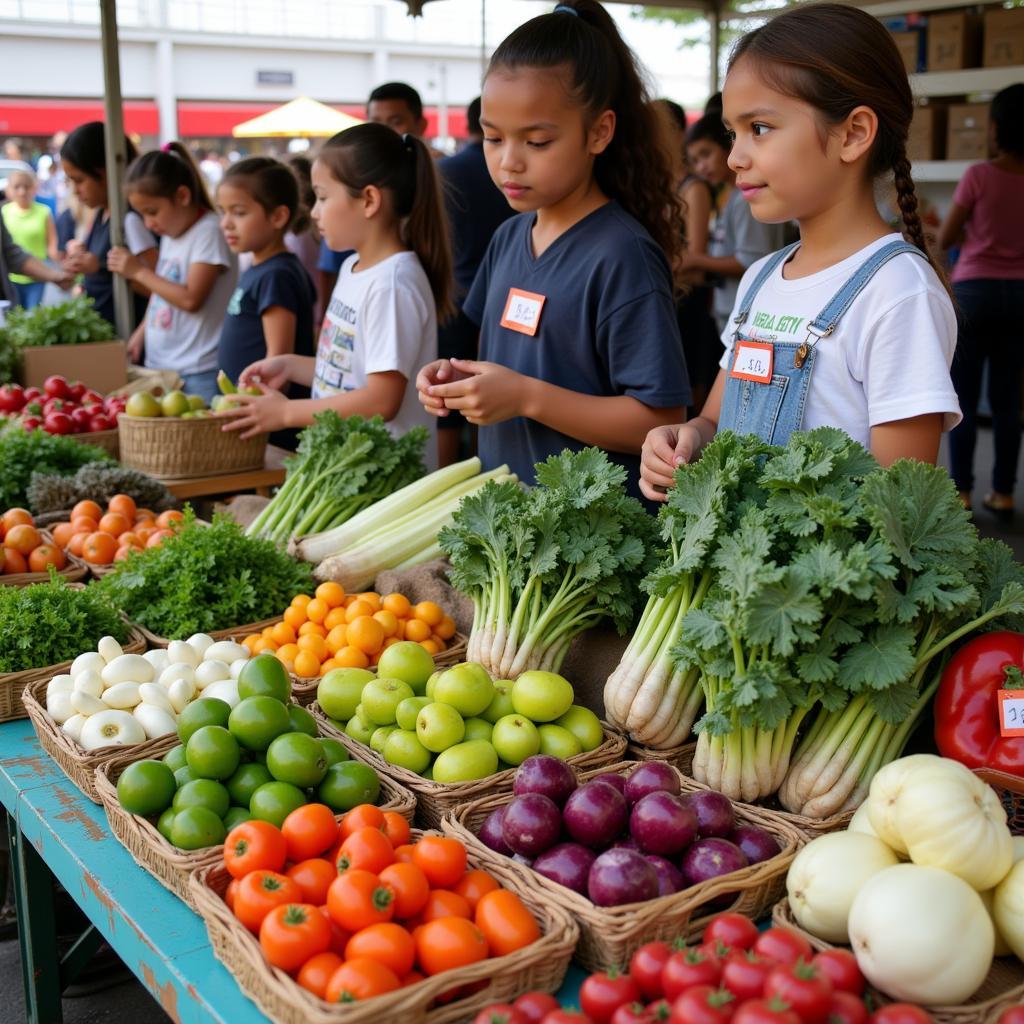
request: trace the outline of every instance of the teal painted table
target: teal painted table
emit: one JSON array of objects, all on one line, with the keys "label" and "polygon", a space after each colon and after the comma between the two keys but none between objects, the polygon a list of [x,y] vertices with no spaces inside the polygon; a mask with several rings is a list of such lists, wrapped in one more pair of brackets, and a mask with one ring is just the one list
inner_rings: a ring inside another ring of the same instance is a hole
[{"label": "teal painted table", "polygon": [[[137,865],[109,830],[104,811],[79,792],[39,745],[28,720],[0,724],[0,801],[7,815],[20,924],[26,1005],[32,1024],[54,1024],[61,1021],[61,976],[67,979],[86,961],[102,935],[173,1020],[182,1024],[214,1022],[249,1024],[268,1020],[240,990],[228,970],[214,957],[202,919]],[[86,934],[66,956],[63,967],[57,962],[53,928],[52,881],[59,881],[93,924],[95,932]],[[573,965],[559,996],[564,1005],[575,1005],[583,972]]]}]

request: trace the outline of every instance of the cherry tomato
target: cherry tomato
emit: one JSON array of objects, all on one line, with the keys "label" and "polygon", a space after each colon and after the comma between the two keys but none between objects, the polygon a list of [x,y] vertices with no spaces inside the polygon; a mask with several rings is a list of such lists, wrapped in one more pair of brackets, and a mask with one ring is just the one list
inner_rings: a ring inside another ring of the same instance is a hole
[{"label": "cherry tomato", "polygon": [[592,974],[581,984],[579,1000],[582,1011],[597,1024],[608,1024],[617,1009],[621,1006],[640,1001],[642,993],[638,985],[629,975],[612,968],[604,972]]},{"label": "cherry tomato", "polygon": [[1016,1005],[1006,1009],[998,1020],[997,1024],[1024,1024],[1024,1005]]},{"label": "cherry tomato", "polygon": [[478,869],[467,871],[460,882],[452,890],[464,898],[470,906],[471,911],[475,911],[478,901],[485,895],[500,888],[499,883],[488,873]]},{"label": "cherry tomato", "polygon": [[762,997],[766,980],[771,972],[776,968],[776,964],[759,956],[750,949],[730,956],[724,964],[722,974],[722,985],[736,996],[738,1000],[755,999]]},{"label": "cherry tomato", "polygon": [[281,831],[267,821],[251,820],[237,825],[226,837],[224,845],[224,862],[227,870],[235,879],[240,879],[253,870],[262,869],[274,872],[281,872],[287,858],[287,842]]},{"label": "cherry tomato", "polygon": [[302,902],[302,893],[298,884],[286,876],[269,870],[254,870],[239,880],[239,884],[235,897],[235,913],[242,924],[255,934],[259,933],[263,920],[272,909],[285,904]]},{"label": "cherry tomato", "polygon": [[319,907],[320,912],[330,926],[331,932],[331,943],[328,949],[343,958],[348,941],[351,936],[350,933],[337,924],[331,916],[326,905]]},{"label": "cherry tomato", "polygon": [[513,1006],[525,1019],[528,1024],[540,1024],[546,1014],[560,1009],[560,1005],[553,995],[543,992],[536,991],[526,993],[520,996],[513,1002]]},{"label": "cherry tomato", "polygon": [[331,1002],[351,1002],[370,998],[374,996],[397,990],[400,986],[400,981],[388,967],[368,958],[356,958],[345,963],[335,971],[328,984],[326,991],[326,1001]]},{"label": "cherry tomato", "polygon": [[342,957],[335,952],[324,952],[312,957],[303,964],[297,975],[297,983],[323,1000],[326,995],[326,989],[331,977],[343,962]]},{"label": "cherry tomato", "polygon": [[239,883],[239,879],[233,877],[225,892],[224,899],[226,904],[233,913],[235,909],[235,900]]},{"label": "cherry tomato", "polygon": [[512,1004],[504,1003],[499,1003],[487,1007],[480,1011],[473,1020],[473,1024],[528,1024],[527,1020]]},{"label": "cherry tomato", "polygon": [[801,1024],[801,1019],[797,1014],[787,1008],[785,1003],[775,1000],[758,999],[745,1001],[737,1010],[732,1019],[732,1024]]},{"label": "cherry tomato", "polygon": [[687,990],[695,986],[717,987],[722,973],[722,963],[713,957],[708,957],[700,950],[691,950],[674,953],[667,961],[662,973],[662,988],[665,997],[671,1001],[675,1000]]},{"label": "cherry tomato", "polygon": [[707,985],[696,985],[688,989],[673,1002],[671,1015],[669,1019],[670,1024],[725,1024],[734,1018],[736,1005],[734,996],[723,989]]},{"label": "cherry tomato", "polygon": [[[835,948],[818,953],[811,962],[831,981],[834,991],[849,993],[858,996],[864,992],[865,982],[854,956],[849,950]],[[1018,1023],[1024,1024],[1024,1014]]]},{"label": "cherry tomato", "polygon": [[834,991],[829,1004],[827,1019],[830,1024],[868,1024],[869,1014],[863,1002],[858,996],[846,991]]},{"label": "cherry tomato", "polygon": [[634,1002],[618,1007],[612,1017],[610,1024],[650,1024],[651,1018],[649,1009],[643,1002]]},{"label": "cherry tomato", "polygon": [[384,812],[384,821],[383,831],[391,843],[393,848],[397,848],[409,842],[410,838],[410,827],[408,821],[396,812]]},{"label": "cherry tomato", "polygon": [[297,971],[311,957],[328,951],[331,939],[330,927],[317,908],[311,904],[293,903],[274,907],[266,916],[261,924],[259,933],[260,945],[268,961],[273,965],[287,972]]},{"label": "cherry tomato", "polygon": [[373,804],[361,804],[353,808],[344,815],[340,824],[340,838],[343,842],[353,832],[364,827],[373,827],[384,831],[387,823],[383,812]]},{"label": "cherry tomato", "polygon": [[795,964],[777,966],[769,975],[765,983],[763,995],[768,1000],[775,998],[787,1004],[805,1024],[820,1024],[827,1019],[829,1005],[833,989],[831,981],[820,969],[809,963],[798,960]]},{"label": "cherry tomato", "polygon": [[895,1003],[880,1008],[873,1013],[869,1019],[870,1024],[933,1024],[933,1019],[929,1013],[919,1006],[903,1003]]},{"label": "cherry tomato", "polygon": [[569,1010],[558,1009],[548,1013],[543,1019],[541,1024],[592,1024],[587,1016],[581,1013]]},{"label": "cherry tomato", "polygon": [[738,913],[727,913],[718,914],[706,927],[702,939],[703,943],[720,942],[731,949],[751,949],[759,934],[757,927],[750,919]]},{"label": "cherry tomato", "polygon": [[388,838],[379,828],[365,827],[352,832],[343,842],[335,861],[338,873],[342,873],[354,869],[364,870],[377,874],[395,861],[394,851]]},{"label": "cherry tomato", "polygon": [[661,978],[664,967],[674,950],[667,942],[649,942],[636,950],[630,960],[629,973],[636,982],[645,998],[652,999],[660,997],[663,993]]},{"label": "cherry tomato", "polygon": [[761,956],[782,965],[795,964],[800,958],[809,963],[813,957],[813,950],[808,941],[802,936],[787,928],[775,927],[759,934],[752,948]]},{"label": "cherry tomato", "polygon": [[468,903],[464,898],[453,892],[443,889],[434,889],[429,892],[426,902],[417,918],[420,924],[446,917],[461,917],[467,919],[472,919],[473,915]]}]

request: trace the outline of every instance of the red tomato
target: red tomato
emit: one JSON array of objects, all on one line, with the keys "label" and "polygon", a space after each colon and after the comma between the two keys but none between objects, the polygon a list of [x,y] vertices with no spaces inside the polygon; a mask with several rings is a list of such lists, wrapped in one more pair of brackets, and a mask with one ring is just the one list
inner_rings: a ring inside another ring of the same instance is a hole
[{"label": "red tomato", "polygon": [[268,913],[262,922],[259,933],[260,944],[265,956],[271,964],[287,972],[297,971],[311,957],[328,951],[331,939],[330,927],[315,905],[298,903],[277,906]]},{"label": "red tomato", "polygon": [[514,1001],[513,1005],[528,1024],[540,1024],[546,1014],[558,1010],[560,1005],[553,995],[543,992],[536,991],[523,994]]},{"label": "red tomato", "polygon": [[773,1000],[758,999],[747,1001],[740,1006],[732,1019],[732,1024],[801,1024],[801,1019],[797,1014],[786,1008],[784,1003]]},{"label": "red tomato", "polygon": [[733,1019],[736,1006],[735,997],[725,990],[707,985],[697,985],[688,989],[673,1002],[669,1024],[725,1024]]},{"label": "red tomato", "polygon": [[649,999],[659,998],[663,993],[661,977],[665,964],[673,954],[673,949],[667,942],[650,942],[636,950],[630,961],[629,972],[645,997]]},{"label": "red tomato", "polygon": [[650,1008],[646,1006],[641,1002],[633,1002],[619,1007],[612,1016],[611,1024],[651,1024]]},{"label": "red tomato", "polygon": [[761,956],[782,965],[792,964],[801,958],[810,963],[813,957],[813,951],[808,940],[788,928],[776,927],[759,934],[752,948]]},{"label": "red tomato", "polygon": [[755,924],[748,918],[738,913],[723,913],[718,915],[706,926],[702,939],[704,944],[711,942],[719,942],[732,949],[750,949],[758,937],[759,932]]},{"label": "red tomato", "polygon": [[998,1024],[1024,1024],[1024,1005],[1016,1005],[1006,1009],[998,1020]]},{"label": "red tomato", "polygon": [[[859,996],[864,992],[865,983],[854,956],[849,950],[835,948],[824,951],[816,955],[812,962],[832,983],[834,991],[848,993]],[[1017,1024],[1024,1024],[1024,1014],[1021,1019]]]},{"label": "red tomato", "polygon": [[587,1016],[581,1013],[574,1011],[559,1009],[549,1012],[543,1019],[541,1024],[592,1024]]},{"label": "red tomato", "polygon": [[876,1010],[869,1019],[871,1024],[933,1024],[933,1019],[929,1013],[921,1007],[904,1003],[894,1003]]},{"label": "red tomato", "polygon": [[768,975],[776,968],[776,964],[759,956],[750,949],[730,956],[722,968],[722,985],[740,1000],[756,999],[762,996]]},{"label": "red tomato", "polygon": [[655,1002],[649,1004],[647,1008],[648,1021],[657,1024],[667,1024],[671,1016],[671,1004],[665,999],[660,999]]},{"label": "red tomato", "polygon": [[713,960],[720,965],[724,965],[726,960],[732,952],[730,948],[720,941],[711,941],[700,945],[697,949],[705,958]]},{"label": "red tomato", "polygon": [[616,1009],[622,1005],[640,1001],[642,992],[636,982],[628,975],[612,969],[607,971],[590,975],[583,983],[580,990],[580,1005],[583,1012],[597,1024],[609,1024]]},{"label": "red tomato", "polygon": [[337,873],[332,863],[321,858],[311,858],[294,865],[287,870],[286,875],[298,884],[303,894],[303,901],[319,907],[326,903],[327,892]]},{"label": "red tomato", "polygon": [[694,986],[716,986],[719,982],[722,972],[722,964],[715,958],[706,956],[702,950],[690,950],[674,953],[667,961],[662,973],[662,988],[665,997],[672,1002],[688,989]]},{"label": "red tomato", "polygon": [[763,993],[765,1000],[775,998],[787,1004],[805,1024],[820,1024],[826,1020],[833,990],[832,983],[822,970],[812,964],[799,961],[795,964],[778,966],[768,976]]},{"label": "red tomato", "polygon": [[512,1004],[502,1004],[498,1003],[487,1007],[480,1011],[474,1019],[473,1024],[527,1024],[526,1020],[515,1008]]},{"label": "red tomato", "polygon": [[858,996],[845,991],[834,991],[829,1006],[827,1019],[830,1024],[868,1024],[869,1014],[863,1002]]}]

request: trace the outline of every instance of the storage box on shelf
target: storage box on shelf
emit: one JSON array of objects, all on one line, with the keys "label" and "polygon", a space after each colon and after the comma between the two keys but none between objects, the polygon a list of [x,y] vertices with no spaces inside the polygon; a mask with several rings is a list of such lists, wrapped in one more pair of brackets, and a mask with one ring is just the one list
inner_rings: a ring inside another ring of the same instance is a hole
[{"label": "storage box on shelf", "polygon": [[989,103],[955,104],[950,106],[949,111],[946,151],[947,158],[951,160],[979,161],[987,158],[989,145]]},{"label": "storage box on shelf", "polygon": [[978,14],[967,11],[954,11],[946,13],[934,13],[929,16],[927,27],[927,57],[926,68],[928,72],[959,70],[980,65],[982,37],[982,19]]},{"label": "storage box on shelf", "polygon": [[1024,8],[1019,7],[1007,9],[1000,6],[987,8],[984,13],[984,41],[983,64],[986,68],[1017,67],[1024,65]]},{"label": "storage box on shelf", "polygon": [[916,106],[911,124],[906,148],[908,157],[913,165],[915,174],[920,161],[939,161],[945,156],[947,105],[940,103],[929,103]]}]

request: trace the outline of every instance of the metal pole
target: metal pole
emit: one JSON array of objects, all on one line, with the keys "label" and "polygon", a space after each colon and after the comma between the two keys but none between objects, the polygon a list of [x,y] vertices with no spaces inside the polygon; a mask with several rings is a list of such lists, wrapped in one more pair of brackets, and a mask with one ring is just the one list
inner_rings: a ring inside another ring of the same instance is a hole
[{"label": "metal pole", "polygon": [[[103,53],[105,124],[105,149],[111,246],[124,245],[124,221],[126,206],[123,190],[126,154],[121,92],[116,5],[116,0],[99,0],[101,16],[101,38]],[[127,340],[132,332],[133,308],[130,286],[127,280],[118,275],[113,275],[113,292],[116,328],[120,337]]]},{"label": "metal pole", "polygon": [[719,55],[721,40],[721,12],[718,3],[713,0],[709,13],[710,37],[710,95],[719,91]]}]

